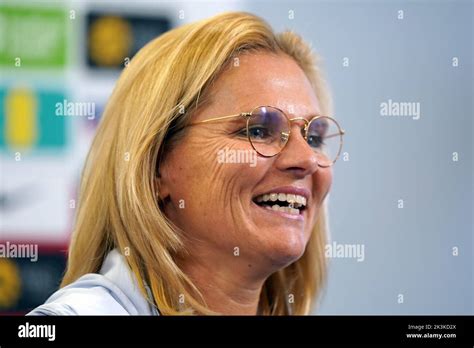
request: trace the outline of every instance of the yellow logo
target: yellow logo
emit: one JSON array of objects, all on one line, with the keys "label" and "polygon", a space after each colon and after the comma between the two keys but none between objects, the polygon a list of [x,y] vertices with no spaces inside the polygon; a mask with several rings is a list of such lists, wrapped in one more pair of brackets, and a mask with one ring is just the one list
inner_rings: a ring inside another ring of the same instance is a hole
[{"label": "yellow logo", "polygon": [[10,308],[14,306],[17,302],[20,296],[21,292],[21,280],[19,271],[15,263],[8,259],[0,258],[0,308]]},{"label": "yellow logo", "polygon": [[133,40],[131,28],[128,22],[118,17],[107,16],[98,19],[93,22],[90,28],[89,38],[90,58],[98,65],[111,67],[123,64],[124,61],[130,51],[131,45]]},{"label": "yellow logo", "polygon": [[27,147],[31,147],[36,143],[38,134],[37,133],[37,102],[35,94],[27,89],[20,88],[9,91],[5,98],[5,135],[6,143],[11,147],[19,148]]}]

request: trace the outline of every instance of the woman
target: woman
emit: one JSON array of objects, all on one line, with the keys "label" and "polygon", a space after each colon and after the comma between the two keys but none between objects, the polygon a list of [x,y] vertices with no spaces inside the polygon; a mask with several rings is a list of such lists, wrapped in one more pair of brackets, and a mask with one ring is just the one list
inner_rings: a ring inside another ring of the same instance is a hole
[{"label": "woman", "polygon": [[332,118],[317,116],[330,114],[330,99],[320,72],[308,46],[294,33],[274,34],[269,26],[258,17],[245,13],[227,13],[169,31],[144,47],[124,70],[109,101],[86,162],[82,177],[79,208],[69,254],[68,267],[60,290],[29,314],[243,314],[281,315],[309,313],[323,285],[325,272],[324,250],[326,229],[324,201],[331,185],[331,167],[340,153],[343,132]]}]

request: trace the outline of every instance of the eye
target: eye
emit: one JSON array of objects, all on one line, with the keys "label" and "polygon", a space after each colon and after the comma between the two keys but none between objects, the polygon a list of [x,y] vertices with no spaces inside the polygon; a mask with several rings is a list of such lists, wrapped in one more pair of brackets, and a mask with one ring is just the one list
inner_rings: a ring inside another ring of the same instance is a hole
[{"label": "eye", "polygon": [[313,148],[322,148],[322,147],[324,144],[323,138],[317,135],[308,135],[307,143]]},{"label": "eye", "polygon": [[[250,127],[249,128],[249,132],[248,136],[254,140],[258,140],[267,138],[271,135],[267,128],[261,125],[254,125]],[[247,136],[247,129],[245,128],[239,132],[239,135],[246,136]]]}]

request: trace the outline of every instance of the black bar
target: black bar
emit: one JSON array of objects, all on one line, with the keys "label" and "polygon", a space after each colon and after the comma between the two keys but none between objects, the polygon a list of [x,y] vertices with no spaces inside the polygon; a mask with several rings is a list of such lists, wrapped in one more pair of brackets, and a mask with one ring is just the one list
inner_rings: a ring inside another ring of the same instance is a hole
[{"label": "black bar", "polygon": [[[297,344],[402,344],[431,346],[435,345],[472,347],[474,342],[474,316],[310,316],[288,317],[219,317],[166,317],[122,316],[40,317],[12,317],[0,317],[0,347],[7,348],[14,345],[61,344],[130,344],[137,346],[147,343],[168,344],[196,344],[200,343],[207,344],[249,343],[264,344],[285,344],[291,346]],[[54,341],[46,338],[19,337],[19,332],[33,334],[46,327],[38,328],[31,325],[55,325]],[[407,334],[421,334],[418,338],[407,337]],[[451,335],[435,338],[433,334]]]}]

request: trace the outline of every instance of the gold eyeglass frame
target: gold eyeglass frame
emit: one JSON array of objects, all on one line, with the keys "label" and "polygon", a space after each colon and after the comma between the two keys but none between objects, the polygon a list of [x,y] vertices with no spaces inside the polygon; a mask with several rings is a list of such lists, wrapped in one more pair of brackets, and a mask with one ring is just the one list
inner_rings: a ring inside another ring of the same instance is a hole
[{"label": "gold eyeglass frame", "polygon": [[[309,121],[303,117],[289,118],[287,114],[282,110],[276,107],[264,105],[253,108],[251,112],[244,112],[237,114],[216,117],[192,123],[187,126],[190,126],[208,123],[233,118],[244,117],[246,120],[247,139],[254,150],[263,157],[270,158],[275,156],[281,153],[289,142],[289,138],[291,134],[291,122],[296,121],[304,121],[305,124],[304,129],[304,138],[307,142],[307,134],[310,124],[317,119],[326,118],[334,122],[338,128],[339,132],[325,137],[325,139],[336,136],[340,136],[339,150],[334,160],[328,165],[322,165],[318,162],[318,166],[326,168],[332,166],[336,162],[340,155],[343,145],[343,136],[345,132],[340,126],[338,122],[333,118],[329,116],[318,115],[313,117]],[[277,110],[285,116],[288,122],[288,134],[282,132],[286,138],[286,141],[280,151],[273,155],[264,155],[257,150],[250,138],[249,125],[250,120],[256,110],[265,107],[272,108]]]}]

